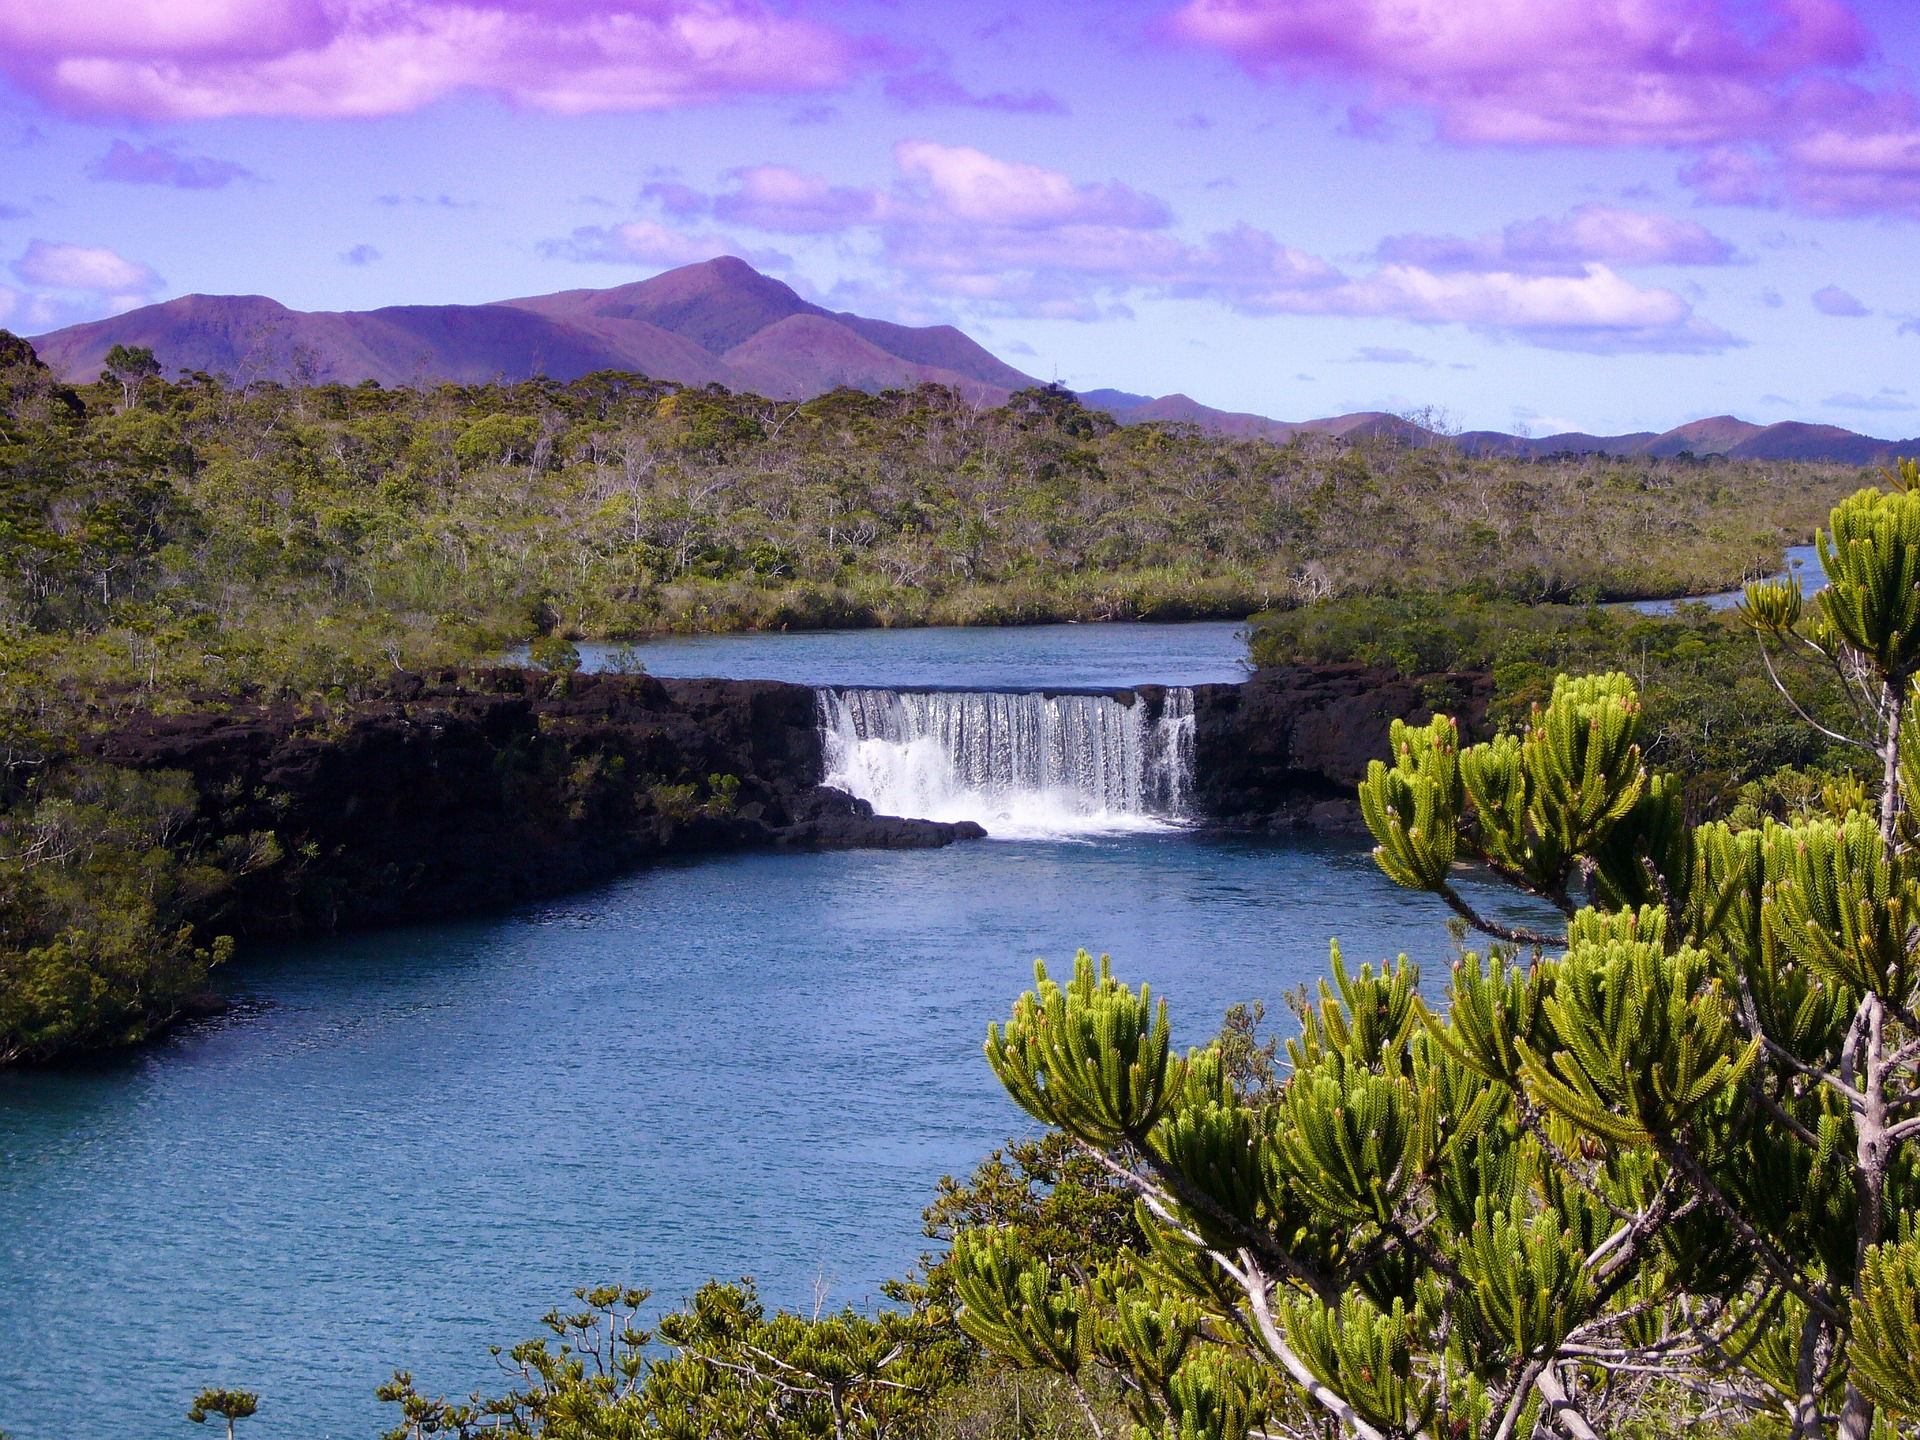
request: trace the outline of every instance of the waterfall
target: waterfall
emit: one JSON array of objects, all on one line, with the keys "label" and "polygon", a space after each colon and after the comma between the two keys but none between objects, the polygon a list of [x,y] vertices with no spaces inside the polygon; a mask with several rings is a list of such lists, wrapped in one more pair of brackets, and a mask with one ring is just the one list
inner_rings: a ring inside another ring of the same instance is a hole
[{"label": "waterfall", "polygon": [[1076,694],[954,692],[835,688],[817,692],[825,752],[825,783],[869,801],[878,813],[944,820],[975,819],[997,837],[1036,838],[1168,827],[1187,814],[1193,756],[1193,693],[1185,687],[1168,687],[1158,705],[1138,693]]}]

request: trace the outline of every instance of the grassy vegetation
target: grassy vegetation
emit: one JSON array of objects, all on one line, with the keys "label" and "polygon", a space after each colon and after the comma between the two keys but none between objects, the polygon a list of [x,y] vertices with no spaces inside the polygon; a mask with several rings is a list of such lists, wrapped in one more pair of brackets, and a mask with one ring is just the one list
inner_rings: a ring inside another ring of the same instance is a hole
[{"label": "grassy vegetation", "polygon": [[657,631],[1236,615],[1323,596],[1464,591],[1531,602],[1712,591],[1770,567],[1859,476],[1847,467],[1584,458],[1537,463],[1469,459],[1449,450],[1305,437],[1285,446],[1215,437],[1178,424],[1119,428],[1059,391],[1029,391],[988,412],[934,387],[877,396],[842,391],[796,405],[603,373],[572,383],[429,389],[230,387],[206,376],[62,388],[16,345],[0,355],[0,623],[14,634],[62,635],[62,668],[95,683],[143,687],[348,684],[371,667],[466,657],[543,632],[626,638]]}]

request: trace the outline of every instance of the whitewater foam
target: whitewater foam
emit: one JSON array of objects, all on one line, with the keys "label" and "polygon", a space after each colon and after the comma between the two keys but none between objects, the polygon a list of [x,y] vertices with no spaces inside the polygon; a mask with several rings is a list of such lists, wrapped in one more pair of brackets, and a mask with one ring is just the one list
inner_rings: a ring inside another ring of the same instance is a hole
[{"label": "whitewater foam", "polygon": [[1157,706],[1144,695],[911,691],[859,688],[824,689],[817,692],[825,752],[826,783],[870,802],[878,813],[949,821],[974,819],[999,839],[1061,839],[1175,827],[1187,816],[1192,775],[1193,694],[1187,687],[1168,687]]}]

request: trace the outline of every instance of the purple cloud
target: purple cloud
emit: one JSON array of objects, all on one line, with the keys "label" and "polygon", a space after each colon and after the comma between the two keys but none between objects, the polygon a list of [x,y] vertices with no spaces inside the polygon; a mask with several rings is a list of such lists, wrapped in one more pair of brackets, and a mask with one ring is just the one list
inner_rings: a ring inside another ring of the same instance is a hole
[{"label": "purple cloud", "polygon": [[1827,285],[1814,292],[1811,298],[1815,308],[1823,314],[1836,317],[1855,318],[1868,316],[1871,312],[1860,300],[1849,292],[1836,285]]},{"label": "purple cloud", "polygon": [[[886,200],[879,192],[855,187],[832,186],[823,180],[779,165],[762,165],[734,172],[735,189],[712,200],[711,209],[719,220],[782,233],[814,233],[835,231],[875,219]],[[664,204],[669,213],[687,214],[699,212]]]},{"label": "purple cloud", "polygon": [[[1741,343],[1698,316],[1675,291],[1637,286],[1590,257],[1608,255],[1623,263],[1725,263],[1730,248],[1697,226],[1595,205],[1559,221],[1528,222],[1483,242],[1405,236],[1388,245],[1372,272],[1353,276],[1244,222],[1191,241],[1175,233],[1166,202],[1115,181],[1086,183],[1058,170],[990,155],[973,148],[913,139],[894,146],[897,181],[888,187],[842,186],[788,167],[767,164],[736,172],[732,189],[714,198],[711,213],[729,223],[772,232],[871,236],[879,263],[922,303],[932,295],[974,312],[1091,320],[1119,314],[1131,294],[1210,300],[1247,315],[1307,314],[1404,319],[1420,325],[1464,325],[1549,347],[1602,353],[1719,351]],[[638,222],[650,247],[675,254],[694,242],[649,221]],[[578,231],[561,249],[601,259],[606,231]],[[1466,264],[1447,247],[1468,249]],[[1533,257],[1524,265],[1505,251]]]},{"label": "purple cloud", "polygon": [[182,155],[174,145],[156,144],[137,148],[125,140],[114,140],[106,153],[88,166],[87,173],[94,180],[170,186],[185,189],[220,189],[237,180],[258,178],[253,171],[237,163],[204,156]]},{"label": "purple cloud", "polygon": [[339,255],[342,263],[354,267],[364,267],[374,263],[382,258],[382,252],[370,244],[359,243]]},{"label": "purple cloud", "polygon": [[421,195],[382,194],[375,197],[375,203],[388,208],[411,206],[460,210],[481,208],[481,201],[457,200],[444,192],[433,196]]},{"label": "purple cloud", "polygon": [[548,257],[584,262],[665,268],[695,263],[724,255],[735,255],[762,269],[784,268],[792,263],[791,257],[780,252],[747,247],[722,234],[687,235],[651,220],[642,219],[611,226],[577,227],[567,239],[543,242],[539,248]]},{"label": "purple cloud", "polygon": [[878,60],[877,51],[832,26],[784,14],[757,0],[400,0],[376,5],[326,3],[322,0],[126,0],[106,6],[26,0],[0,8],[0,71],[22,90],[71,112],[155,120],[251,115],[374,116],[411,112],[462,90],[492,93],[517,106],[567,114],[670,109],[747,96],[838,89]]},{"label": "purple cloud", "polygon": [[1845,78],[1874,60],[1868,31],[1843,0],[1536,0],[1519,7],[1507,0],[1185,0],[1167,23],[1176,37],[1228,53],[1254,75],[1316,80],[1360,89],[1366,101],[1350,113],[1349,133],[1366,134],[1350,116],[1376,116],[1380,107],[1415,107],[1430,114],[1442,139],[1461,144],[1675,147],[1697,151],[1680,179],[1713,203],[1788,207],[1815,214],[1920,213],[1920,101],[1904,89],[1875,90]]},{"label": "purple cloud", "polygon": [[1785,106],[1790,83],[1811,72],[1856,66],[1868,57],[1868,34],[1840,0],[1767,0],[1744,6],[1725,0],[1535,0],[1523,7],[1499,0],[1188,0],[1171,19],[1176,35],[1224,51],[1256,74],[1282,73],[1359,81],[1385,103],[1421,105],[1434,111],[1446,139],[1509,144],[1699,144],[1746,135]]},{"label": "purple cloud", "polygon": [[1734,261],[1734,247],[1699,224],[1602,204],[1585,204],[1560,219],[1539,218],[1511,223],[1498,234],[1472,238],[1415,234],[1392,236],[1382,242],[1377,253],[1383,261],[1416,264],[1440,271],[1502,271],[1537,274],[1578,274],[1590,263],[1620,266],[1673,265],[1724,265]]},{"label": "purple cloud", "polygon": [[1410,365],[1426,368],[1434,367],[1436,362],[1411,350],[1392,347],[1362,346],[1347,358],[1347,363]]},{"label": "purple cloud", "polygon": [[711,207],[708,197],[693,188],[674,181],[656,181],[644,185],[640,193],[642,201],[654,203],[665,213],[679,217],[703,214]]},{"label": "purple cloud", "polygon": [[1038,90],[1019,92],[998,91],[984,94],[969,91],[950,76],[935,70],[922,70],[889,77],[882,86],[886,97],[903,110],[914,111],[940,107],[970,108],[1028,115],[1064,115],[1068,113],[1066,105],[1051,93]]},{"label": "purple cloud", "polygon": [[1910,412],[1920,408],[1913,402],[1904,398],[1906,391],[1883,388],[1879,393],[1869,396],[1851,392],[1844,392],[1829,396],[1821,403],[1828,407],[1868,412],[1883,412],[1887,413]]},{"label": "purple cloud", "polygon": [[159,290],[164,282],[150,267],[124,258],[110,248],[34,240],[11,268],[16,277],[28,284],[62,290],[83,291],[104,296],[143,296]]}]

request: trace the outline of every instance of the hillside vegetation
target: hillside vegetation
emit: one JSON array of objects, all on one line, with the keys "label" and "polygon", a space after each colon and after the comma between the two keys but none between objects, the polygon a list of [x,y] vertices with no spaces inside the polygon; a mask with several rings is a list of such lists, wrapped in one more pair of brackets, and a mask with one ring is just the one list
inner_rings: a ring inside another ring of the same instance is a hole
[{"label": "hillside vegetation", "polygon": [[1214,437],[1180,425],[1118,426],[1059,391],[1027,391],[986,412],[939,388],[874,396],[841,391],[796,405],[603,373],[573,383],[430,389],[232,387],[201,375],[170,384],[133,366],[77,392],[62,387],[16,342],[0,370],[5,431],[0,450],[0,619],[17,638],[61,634],[62,666],[139,685],[344,684],[368,668],[469,656],[546,630],[605,638],[677,630],[1236,616],[1317,596],[1459,590],[1531,601],[1707,591],[1767,569],[1859,475],[1851,468],[1586,458],[1531,463],[1466,459],[1447,450],[1302,438],[1287,445]]}]

